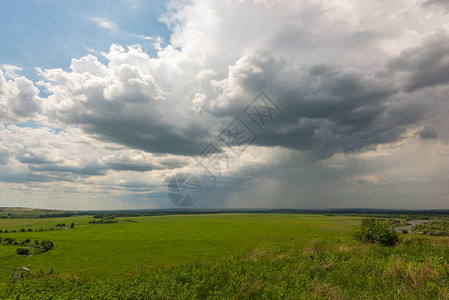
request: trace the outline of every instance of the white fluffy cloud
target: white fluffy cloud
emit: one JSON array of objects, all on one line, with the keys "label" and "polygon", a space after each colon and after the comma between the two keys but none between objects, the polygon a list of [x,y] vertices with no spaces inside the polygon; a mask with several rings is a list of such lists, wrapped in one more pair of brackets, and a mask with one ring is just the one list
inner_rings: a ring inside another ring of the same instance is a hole
[{"label": "white fluffy cloud", "polygon": [[[17,122],[22,120],[33,119],[37,118],[39,113],[41,112],[41,106],[42,100],[39,96],[39,91],[30,80],[22,76],[17,76],[15,72],[20,70],[20,68],[15,68],[11,66],[2,66],[0,69],[0,120],[3,122]],[[2,69],[5,69],[7,76],[3,73]]]}]

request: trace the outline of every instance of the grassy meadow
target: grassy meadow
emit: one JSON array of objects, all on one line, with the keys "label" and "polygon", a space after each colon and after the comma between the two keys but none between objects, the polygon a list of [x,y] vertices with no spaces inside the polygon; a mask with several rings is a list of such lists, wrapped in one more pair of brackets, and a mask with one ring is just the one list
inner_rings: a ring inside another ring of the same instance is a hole
[{"label": "grassy meadow", "polygon": [[[29,299],[53,299],[57,298],[134,299],[138,298],[175,299],[206,298],[218,299],[251,298],[279,299],[315,298],[342,299],[365,298],[402,299],[449,298],[449,238],[401,234],[402,241],[395,247],[356,243],[349,233],[362,220],[360,216],[334,216],[298,214],[218,214],[214,215],[181,215],[120,218],[117,224],[88,224],[95,219],[91,216],[45,219],[0,219],[0,229],[16,232],[0,233],[3,238],[50,240],[56,245],[49,251],[28,257],[16,254],[16,245],[0,245],[1,267],[28,267],[32,275],[18,284],[9,284],[9,274],[0,274],[0,298]],[[75,222],[75,228],[47,231],[17,232],[21,229],[55,228],[58,223],[68,224]]]},{"label": "grassy meadow", "polygon": [[261,247],[302,246],[315,239],[349,239],[350,228],[359,222],[359,218],[341,217],[328,217],[313,215],[297,215],[224,214],[220,215],[169,216],[122,218],[115,224],[88,224],[94,218],[86,216],[48,219],[16,219],[0,220],[0,228],[9,230],[53,228],[59,223],[75,223],[74,229],[34,232],[0,233],[0,236],[19,239],[42,240],[52,240],[56,247],[49,252],[29,257],[18,256],[15,252],[17,246],[0,246],[1,266],[28,266],[33,270],[42,269],[66,273],[80,273],[97,277],[110,277],[119,276],[157,264],[174,264],[187,262],[200,258],[213,258],[234,255],[240,253],[248,253]]}]

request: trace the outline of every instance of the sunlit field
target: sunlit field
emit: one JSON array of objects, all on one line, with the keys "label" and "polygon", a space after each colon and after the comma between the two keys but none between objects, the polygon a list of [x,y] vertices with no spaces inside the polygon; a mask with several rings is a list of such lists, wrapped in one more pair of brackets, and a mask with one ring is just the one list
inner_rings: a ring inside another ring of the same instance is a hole
[{"label": "sunlit field", "polygon": [[[404,299],[449,298],[448,238],[423,236],[414,234],[401,234],[399,243],[393,247],[355,242],[350,233],[363,217],[295,214],[218,214],[214,215],[183,215],[119,218],[118,223],[104,224],[88,224],[97,219],[90,216],[48,219],[16,219],[0,220],[0,229],[9,231],[0,233],[1,238],[49,240],[54,243],[54,249],[30,256],[17,255],[17,245],[0,245],[3,267],[27,267],[31,272],[30,276],[23,278],[20,283],[10,284],[10,273],[1,274],[0,297],[19,299],[52,298],[75,299],[132,299],[139,298],[162,299],[214,298],[226,299],[253,298],[279,299],[284,298],[315,298],[342,299],[365,298]],[[58,225],[76,223],[72,230]],[[42,231],[10,232],[30,229]]]},{"label": "sunlit field", "polygon": [[18,219],[0,220],[0,229],[17,230],[24,228],[41,229],[56,228],[57,224],[64,223],[68,225],[72,222],[76,223],[74,229],[57,229],[53,231],[31,232],[0,233],[0,236],[18,239],[43,240],[52,240],[56,247],[48,252],[28,257],[19,256],[15,253],[17,246],[1,246],[2,266],[13,267],[27,266],[34,271],[39,269],[52,270],[65,273],[77,273],[99,277],[118,277],[157,264],[176,264],[190,262],[196,259],[223,257],[241,253],[246,254],[261,247],[274,248],[283,246],[302,247],[312,240],[325,239],[333,240],[349,238],[350,227],[358,223],[359,218],[349,217],[328,217],[313,215],[266,215],[254,214],[234,215],[225,214],[221,215],[170,216],[150,217],[120,218],[117,224],[88,224],[94,218],[85,216],[66,218],[44,219]]}]

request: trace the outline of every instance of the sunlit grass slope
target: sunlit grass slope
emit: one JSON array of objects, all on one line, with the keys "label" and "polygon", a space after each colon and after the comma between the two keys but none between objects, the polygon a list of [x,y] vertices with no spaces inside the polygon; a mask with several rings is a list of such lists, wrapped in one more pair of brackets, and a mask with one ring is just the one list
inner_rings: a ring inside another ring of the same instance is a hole
[{"label": "sunlit grass slope", "polygon": [[[88,224],[93,218],[87,216],[50,219],[18,219],[0,220],[0,229],[17,230],[30,228],[35,229],[55,228],[56,224],[61,223],[69,224],[75,222],[75,229],[35,232],[0,233],[0,236],[18,239],[51,240],[55,245],[54,249],[45,253],[29,257],[20,256],[15,253],[17,246],[0,246],[0,265],[10,267],[28,267],[34,272],[40,268],[65,273],[80,273],[99,278],[119,276],[150,266],[185,263],[201,258],[215,258],[250,252],[261,247],[282,247],[287,246],[302,247],[312,240],[327,239],[336,240],[340,239],[348,240],[351,227],[359,222],[359,218],[347,217],[334,217],[315,215],[253,214],[222,214],[220,215],[195,215],[123,218],[116,224]],[[132,219],[135,223],[125,221]]]}]

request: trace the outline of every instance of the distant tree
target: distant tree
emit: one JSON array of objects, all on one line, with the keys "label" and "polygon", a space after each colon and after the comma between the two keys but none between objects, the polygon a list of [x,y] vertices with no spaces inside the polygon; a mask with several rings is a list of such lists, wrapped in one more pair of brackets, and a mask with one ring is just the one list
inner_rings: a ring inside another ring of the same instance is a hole
[{"label": "distant tree", "polygon": [[399,242],[399,236],[393,229],[389,228],[388,224],[385,222],[371,218],[363,220],[361,225],[356,227],[351,233],[351,234],[355,240],[366,243],[378,243],[382,245],[389,246],[393,246]]},{"label": "distant tree", "polygon": [[73,221],[70,225],[70,228],[73,229],[75,225],[75,224]]}]

